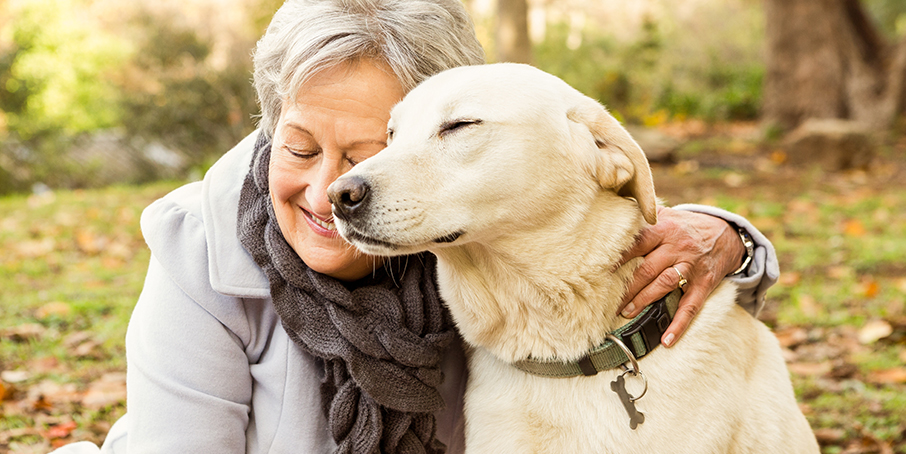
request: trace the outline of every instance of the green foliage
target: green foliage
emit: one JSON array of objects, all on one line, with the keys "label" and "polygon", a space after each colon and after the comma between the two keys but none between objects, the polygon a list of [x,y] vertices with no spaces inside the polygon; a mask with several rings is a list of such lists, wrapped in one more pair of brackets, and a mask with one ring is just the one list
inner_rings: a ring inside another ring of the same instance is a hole
[{"label": "green foliage", "polygon": [[257,110],[251,79],[251,62],[247,52],[241,52],[242,58],[229,59],[225,64],[214,65],[213,51],[215,43],[172,17],[142,11],[135,16],[131,27],[138,50],[124,71],[131,76],[122,80],[124,112],[122,124],[131,134],[151,140],[158,140],[181,151],[196,165],[202,163],[207,157],[223,153],[253,129],[251,114]]},{"label": "green foliage", "polygon": [[863,5],[871,16],[875,19],[881,30],[888,36],[892,38],[906,36],[906,1],[900,0],[863,0]]},{"label": "green foliage", "polygon": [[47,135],[71,135],[115,126],[119,120],[119,93],[110,86],[115,71],[130,54],[131,46],[102,29],[85,10],[85,2],[74,0],[37,0],[21,4],[18,10],[10,11],[16,18],[5,25],[12,40],[5,49],[0,49],[0,108],[4,112],[6,131],[18,140],[27,141]]},{"label": "green foliage", "polygon": [[655,124],[671,117],[696,117],[711,121],[728,120],[753,120],[759,115],[764,66],[758,55],[762,31],[755,21],[760,17],[750,9],[739,13],[745,19],[737,19],[747,28],[742,30],[726,27],[722,31],[708,22],[723,19],[700,17],[708,33],[693,36],[685,26],[663,19],[645,18],[637,34],[629,38],[609,35],[599,29],[584,29],[581,46],[572,50],[568,46],[569,27],[564,23],[548,27],[545,41],[534,48],[537,66],[559,76],[584,93],[598,99],[624,120],[637,123]]}]

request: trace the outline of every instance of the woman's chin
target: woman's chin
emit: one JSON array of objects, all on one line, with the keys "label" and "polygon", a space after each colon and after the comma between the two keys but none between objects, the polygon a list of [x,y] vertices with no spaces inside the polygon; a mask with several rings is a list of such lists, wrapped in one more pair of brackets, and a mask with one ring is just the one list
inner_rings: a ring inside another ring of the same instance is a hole
[{"label": "woman's chin", "polygon": [[314,271],[345,281],[351,281],[360,279],[369,275],[383,264],[382,258],[364,254],[356,249],[351,245],[343,241],[342,248],[309,248],[305,251],[297,251],[306,265]]}]

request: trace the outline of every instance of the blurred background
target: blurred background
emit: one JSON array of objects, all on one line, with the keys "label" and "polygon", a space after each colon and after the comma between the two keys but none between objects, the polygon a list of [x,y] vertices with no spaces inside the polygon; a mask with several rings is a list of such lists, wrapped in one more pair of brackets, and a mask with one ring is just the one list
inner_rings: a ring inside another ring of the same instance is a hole
[{"label": "blurred background", "polygon": [[[906,0],[464,0],[490,61],[525,61],[557,75],[607,106],[630,130],[651,158],[658,194],[669,204],[692,202],[716,205],[747,216],[776,245],[783,273],[761,318],[774,329],[785,351],[798,397],[826,453],[906,453],[906,123]],[[187,181],[198,180],[216,159],[254,129],[257,107],[251,83],[251,53],[280,0],[0,0],[0,452],[45,452],[58,445],[79,440],[102,441],[111,423],[125,411],[123,335],[147,268],[148,252],[137,223],[145,205]]]}]

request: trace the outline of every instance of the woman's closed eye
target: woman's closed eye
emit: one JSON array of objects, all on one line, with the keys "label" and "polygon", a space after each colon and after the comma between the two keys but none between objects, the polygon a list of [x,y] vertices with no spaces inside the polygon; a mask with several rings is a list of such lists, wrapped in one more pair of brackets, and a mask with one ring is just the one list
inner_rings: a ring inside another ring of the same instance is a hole
[{"label": "woman's closed eye", "polygon": [[284,144],[283,149],[290,154],[295,157],[306,160],[313,158],[320,154],[321,150],[317,149],[312,150],[306,149],[292,148]]}]

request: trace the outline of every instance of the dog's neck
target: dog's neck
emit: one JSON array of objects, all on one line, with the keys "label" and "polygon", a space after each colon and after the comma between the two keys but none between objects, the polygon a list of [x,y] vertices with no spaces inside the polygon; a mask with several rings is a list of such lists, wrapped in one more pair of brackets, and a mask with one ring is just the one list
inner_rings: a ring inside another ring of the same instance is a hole
[{"label": "dog's neck", "polygon": [[503,235],[486,244],[474,242],[438,250],[438,277],[443,295],[464,338],[469,344],[487,349],[503,361],[512,362],[530,357],[575,360],[605,339],[606,334],[627,322],[617,313],[630,276],[641,261],[634,260],[616,269],[622,252],[630,247],[636,234],[644,223],[633,201],[613,196],[588,213],[583,219],[569,223],[553,222],[538,230],[529,229]]}]

